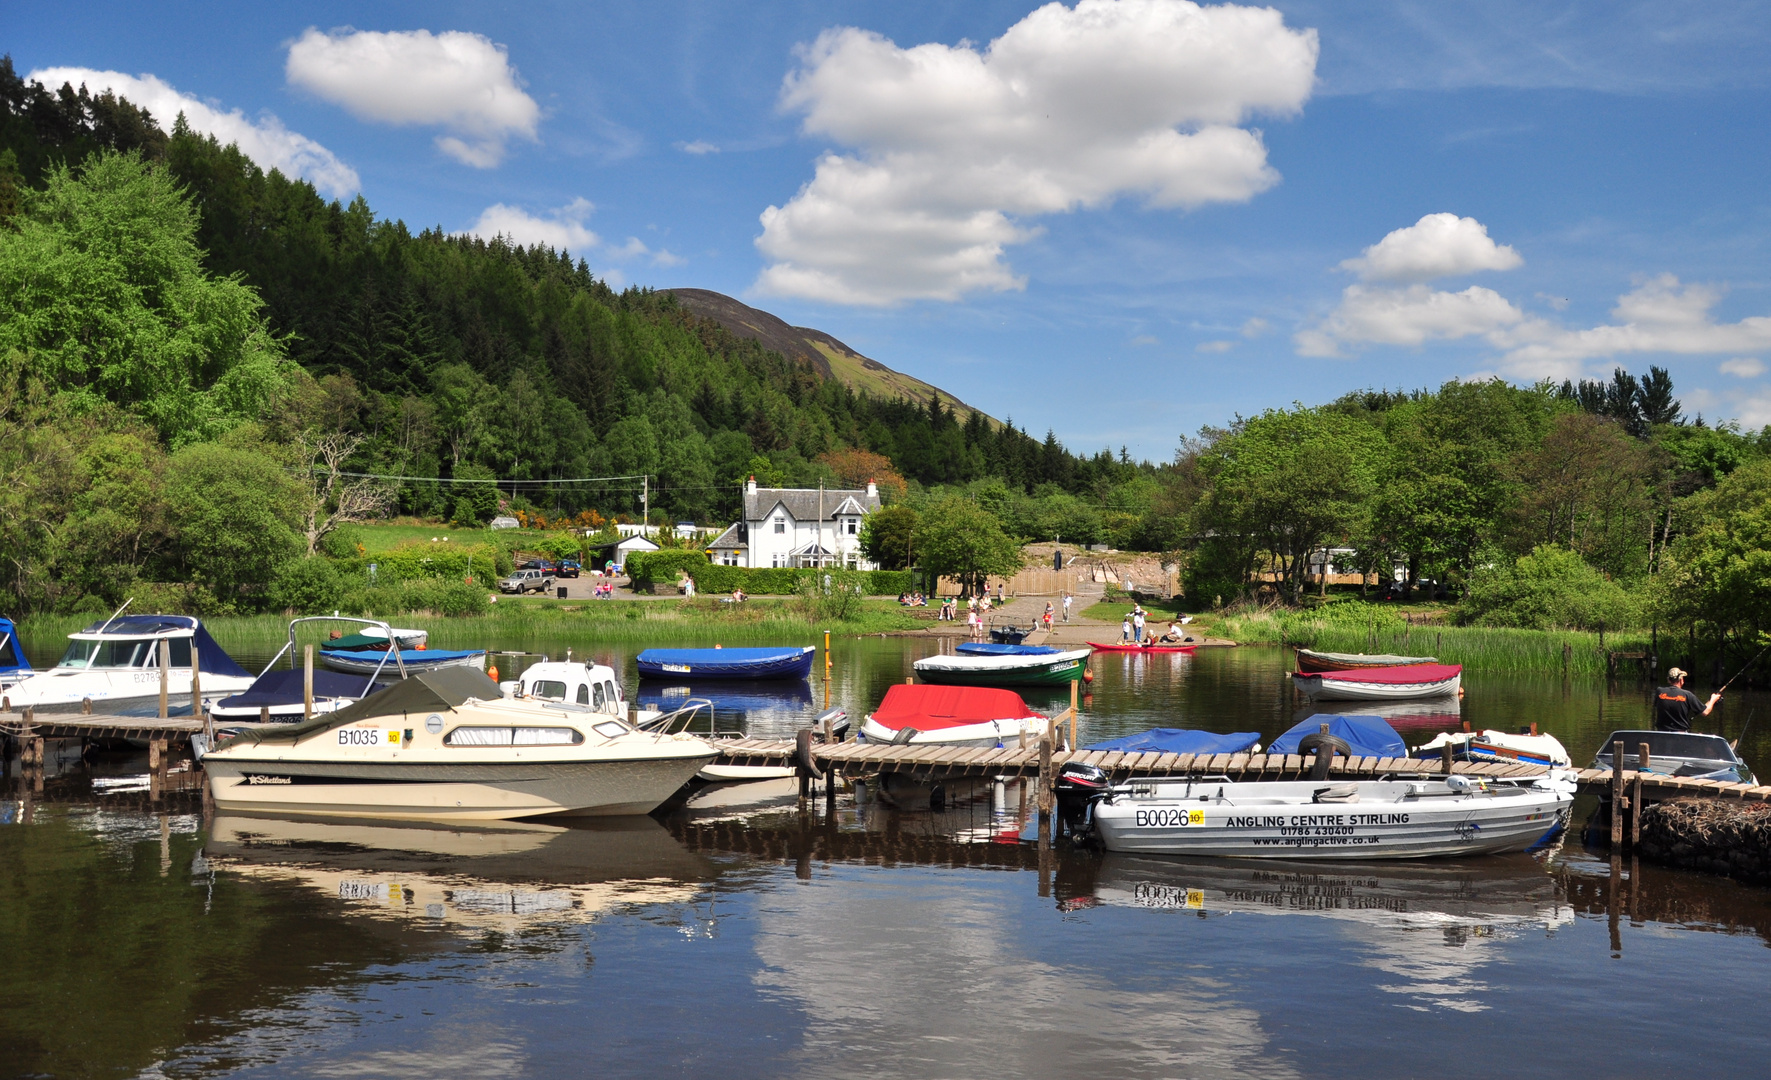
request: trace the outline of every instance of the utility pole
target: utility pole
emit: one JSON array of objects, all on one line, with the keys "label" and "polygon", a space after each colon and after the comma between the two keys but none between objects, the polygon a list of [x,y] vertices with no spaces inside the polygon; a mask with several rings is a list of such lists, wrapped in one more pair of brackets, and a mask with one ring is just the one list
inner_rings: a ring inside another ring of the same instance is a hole
[{"label": "utility pole", "polygon": [[649,475],[643,475],[642,480],[642,536],[646,536],[650,526],[649,515]]}]

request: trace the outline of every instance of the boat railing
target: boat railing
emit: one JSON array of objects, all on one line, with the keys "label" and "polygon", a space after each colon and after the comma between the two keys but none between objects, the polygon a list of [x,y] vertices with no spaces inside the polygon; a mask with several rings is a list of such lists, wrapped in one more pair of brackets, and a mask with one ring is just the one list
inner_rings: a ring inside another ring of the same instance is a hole
[{"label": "boat railing", "polygon": [[388,658],[392,656],[401,680],[407,677],[398,641],[390,624],[379,620],[338,615],[302,617],[292,620],[288,627],[288,637],[285,644],[260,673],[260,678],[275,668],[285,654],[289,655],[293,667],[297,625],[314,622],[342,622],[379,628],[386,634],[389,648],[383,652],[381,660],[371,674],[365,688],[365,695],[372,689],[386,667]]},{"label": "boat railing", "polygon": [[708,719],[710,736],[716,734],[713,729],[714,703],[710,698],[688,698],[674,710],[654,718],[640,725],[640,730],[653,734],[657,738],[686,732],[699,714],[705,711]]}]

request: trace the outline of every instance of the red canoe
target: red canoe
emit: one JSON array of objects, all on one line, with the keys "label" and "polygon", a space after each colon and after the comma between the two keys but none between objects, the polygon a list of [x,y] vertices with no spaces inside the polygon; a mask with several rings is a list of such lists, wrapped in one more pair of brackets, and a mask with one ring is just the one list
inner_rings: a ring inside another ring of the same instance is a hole
[{"label": "red canoe", "polygon": [[1184,644],[1150,644],[1140,645],[1132,643],[1102,643],[1090,641],[1086,643],[1095,651],[1108,652],[1162,653],[1190,653],[1198,647],[1198,643]]}]

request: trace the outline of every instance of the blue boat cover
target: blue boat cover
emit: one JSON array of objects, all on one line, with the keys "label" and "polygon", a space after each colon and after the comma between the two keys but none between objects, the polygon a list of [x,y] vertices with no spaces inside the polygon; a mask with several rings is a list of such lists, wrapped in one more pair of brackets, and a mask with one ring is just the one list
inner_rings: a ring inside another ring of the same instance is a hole
[{"label": "blue boat cover", "polygon": [[[485,650],[454,650],[428,649],[424,650],[402,650],[398,652],[399,661],[408,668],[431,669],[447,663],[469,657],[484,655]],[[321,657],[363,664],[379,664],[383,655],[387,658],[383,673],[398,673],[399,667],[392,651],[333,650],[322,648]]]},{"label": "blue boat cover", "polygon": [[1238,753],[1248,751],[1259,742],[1260,736],[1254,732],[1243,732],[1223,734],[1191,729],[1165,728],[1154,728],[1143,732],[1085,746],[1086,751],[1162,752],[1166,753],[1205,754]]},{"label": "blue boat cover", "polygon": [[1058,653],[1058,649],[1052,647],[997,643],[984,643],[969,642],[956,645],[956,652],[960,654],[1001,655],[1041,655]]},{"label": "blue boat cover", "polygon": [[[243,693],[221,700],[220,705],[226,708],[261,708],[298,704],[303,701],[303,670],[280,669],[263,674]],[[358,699],[383,688],[383,684],[375,683],[365,676],[316,669],[313,673],[313,691],[316,700],[344,699]]]},{"label": "blue boat cover", "polygon": [[1301,738],[1319,731],[1322,724],[1327,722],[1330,734],[1343,740],[1350,746],[1352,756],[1407,757],[1407,749],[1402,739],[1383,717],[1374,715],[1347,715],[1318,713],[1297,724],[1271,743],[1267,752],[1275,754],[1295,754]]},{"label": "blue boat cover", "polygon": [[13,674],[32,671],[18,640],[16,627],[12,620],[0,617],[0,674]]},{"label": "blue boat cover", "polygon": [[148,637],[188,629],[194,630],[191,642],[198,649],[200,672],[218,675],[249,678],[253,675],[228,656],[195,617],[178,615],[149,614],[123,616],[93,623],[80,633],[113,635],[121,637]]},{"label": "blue boat cover", "polygon": [[647,649],[638,654],[636,662],[640,675],[652,678],[680,678],[686,676],[714,679],[802,678],[810,672],[815,647],[741,648]]}]

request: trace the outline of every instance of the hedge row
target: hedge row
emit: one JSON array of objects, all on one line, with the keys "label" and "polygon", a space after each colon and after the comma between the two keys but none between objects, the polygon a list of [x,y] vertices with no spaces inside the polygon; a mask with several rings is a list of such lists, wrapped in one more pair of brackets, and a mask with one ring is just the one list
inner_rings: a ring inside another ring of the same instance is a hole
[{"label": "hedge row", "polygon": [[[747,568],[711,564],[700,551],[661,551],[635,554],[627,558],[626,567],[636,592],[649,592],[655,584],[673,586],[681,574],[686,574],[695,581],[697,589],[704,594],[730,593],[739,589],[754,595],[786,595],[796,593],[801,581],[817,581],[826,570],[785,568]],[[913,591],[917,585],[915,572],[878,570],[858,574],[868,595],[895,595]]]}]

